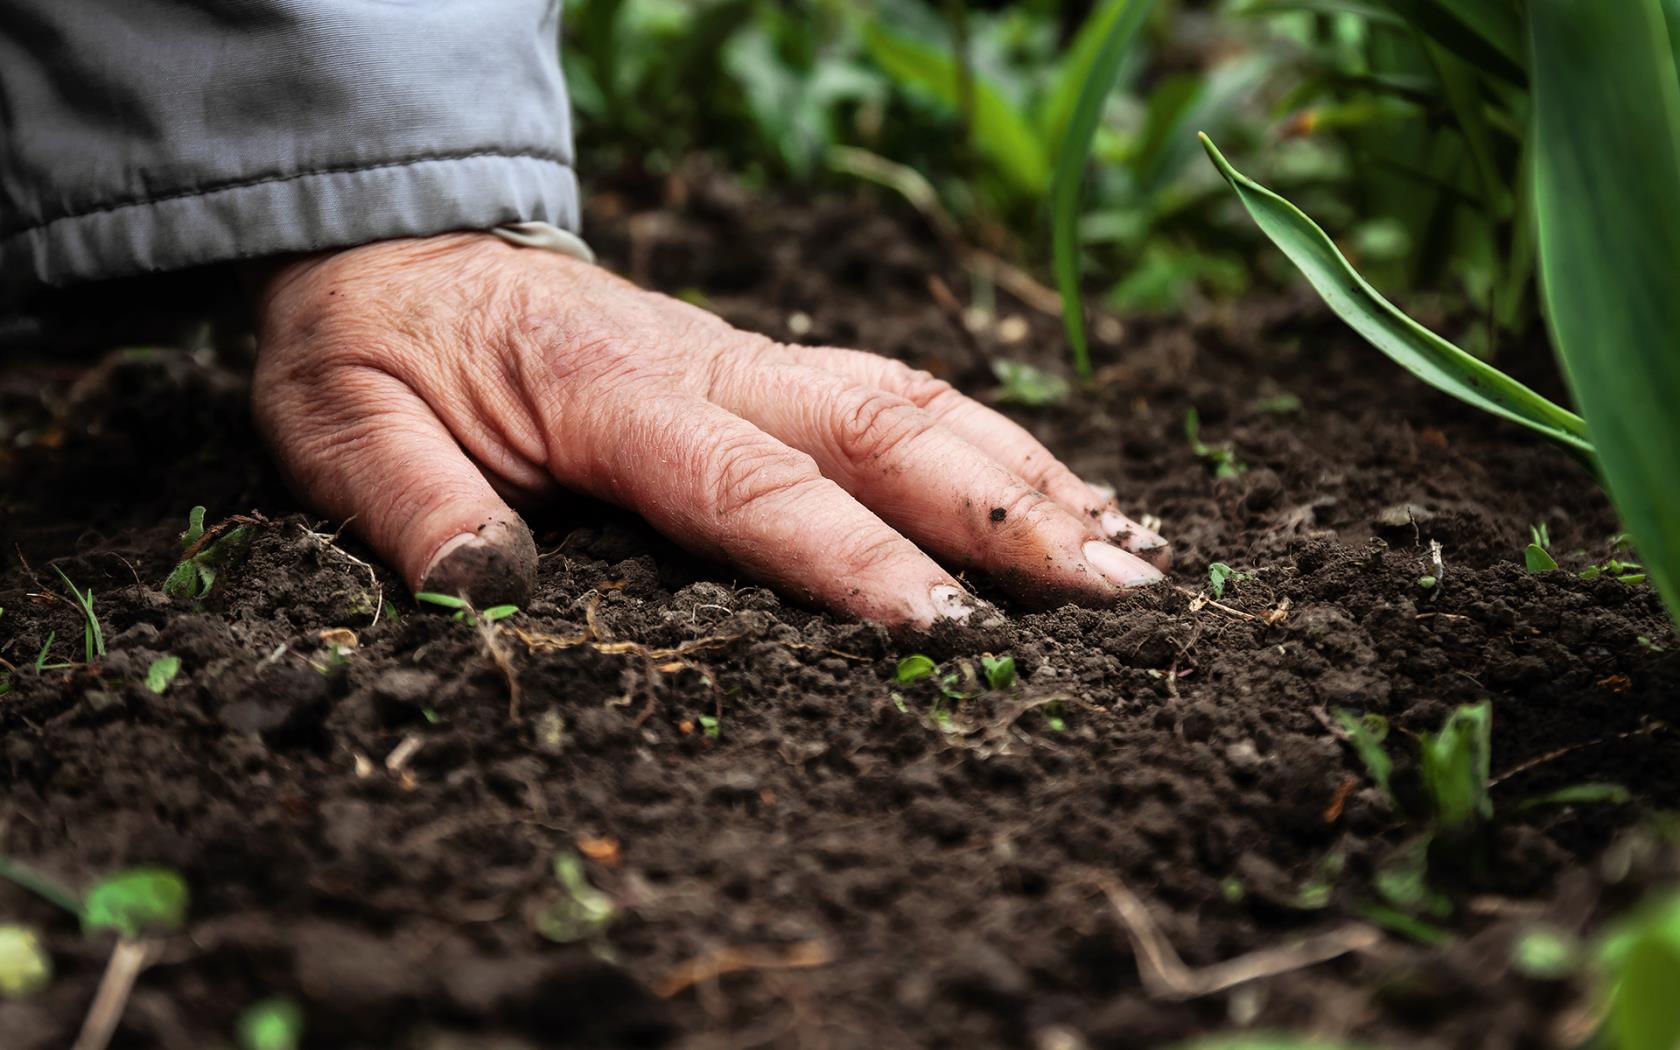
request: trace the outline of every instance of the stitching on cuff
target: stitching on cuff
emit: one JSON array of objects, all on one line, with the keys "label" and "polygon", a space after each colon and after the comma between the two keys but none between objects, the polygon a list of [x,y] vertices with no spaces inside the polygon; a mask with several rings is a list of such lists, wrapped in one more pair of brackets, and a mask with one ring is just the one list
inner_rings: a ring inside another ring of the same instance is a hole
[{"label": "stitching on cuff", "polygon": [[491,157],[496,158],[534,160],[553,163],[570,169],[572,165],[569,159],[556,154],[537,152],[512,152],[493,150],[477,150],[464,152],[423,154],[401,160],[367,164],[358,164],[319,168],[288,174],[278,174],[233,180],[168,193],[112,202],[46,218],[20,227],[10,228],[0,222],[0,237],[9,238],[43,229],[56,223],[95,215],[242,188],[293,181],[316,176],[342,174],[412,166],[420,164]]}]

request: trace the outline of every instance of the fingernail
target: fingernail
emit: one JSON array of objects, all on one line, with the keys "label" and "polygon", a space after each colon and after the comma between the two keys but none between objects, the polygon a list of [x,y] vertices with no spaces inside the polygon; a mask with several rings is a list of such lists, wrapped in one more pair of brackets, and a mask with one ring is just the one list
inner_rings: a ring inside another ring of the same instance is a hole
[{"label": "fingernail", "polygon": [[1102,513],[1100,517],[1100,525],[1104,533],[1112,540],[1123,545],[1126,549],[1136,552],[1149,551],[1166,545],[1166,540],[1158,534],[1146,528],[1117,511],[1109,510]]},{"label": "fingernail", "polygon": [[1160,571],[1137,557],[1111,544],[1100,541],[1091,541],[1084,544],[1082,549],[1088,563],[1104,577],[1117,586],[1129,588],[1145,586],[1162,580],[1164,576]]},{"label": "fingernail", "polygon": [[932,605],[941,618],[960,622],[968,619],[979,606],[978,601],[961,589],[950,585],[936,585],[929,592]]},{"label": "fingernail", "polygon": [[457,534],[439,546],[422,577],[420,590],[464,597],[478,607],[503,603],[522,604],[528,600],[537,569],[537,554],[531,532],[521,520],[489,521],[480,525],[476,531]]}]

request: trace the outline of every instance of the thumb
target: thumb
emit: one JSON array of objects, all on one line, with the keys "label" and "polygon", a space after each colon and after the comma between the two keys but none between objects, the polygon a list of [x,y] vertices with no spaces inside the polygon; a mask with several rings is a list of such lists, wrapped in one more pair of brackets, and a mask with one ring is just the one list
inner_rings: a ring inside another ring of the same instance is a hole
[{"label": "thumb", "polygon": [[293,487],[309,503],[334,518],[345,519],[414,590],[463,597],[477,607],[500,603],[523,604],[529,597],[537,567],[537,552],[529,528],[496,492],[432,410],[405,383],[386,373],[359,368],[317,388],[283,380],[278,384],[254,384],[253,415]]}]

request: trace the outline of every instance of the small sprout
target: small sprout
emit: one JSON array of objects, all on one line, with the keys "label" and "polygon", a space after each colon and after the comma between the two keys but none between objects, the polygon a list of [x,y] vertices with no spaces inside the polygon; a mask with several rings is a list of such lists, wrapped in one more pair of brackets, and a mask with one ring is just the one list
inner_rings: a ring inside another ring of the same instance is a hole
[{"label": "small sprout", "polygon": [[509,604],[492,606],[483,610],[474,610],[468,602],[459,597],[433,592],[417,592],[414,596],[416,601],[426,603],[453,610],[451,619],[475,626],[481,621],[487,623],[494,623],[520,612],[517,606]]},{"label": "small sprout", "polygon": [[1208,463],[1212,467],[1216,478],[1227,478],[1235,476],[1247,470],[1247,466],[1239,460],[1233,447],[1228,443],[1215,446],[1202,442],[1199,436],[1200,430],[1199,415],[1193,406],[1185,412],[1184,429],[1194,454]]},{"label": "small sprout", "polygon": [[1637,644],[1651,652],[1658,653],[1666,652],[1666,648],[1662,645],[1656,642],[1648,636],[1641,635],[1636,637]]},{"label": "small sprout", "polygon": [[980,660],[988,687],[994,690],[1004,690],[1014,685],[1016,681],[1016,670],[1014,658],[1009,655],[997,657],[989,655],[981,655]]},{"label": "small sprout", "polygon": [[910,684],[930,676],[935,672],[937,666],[931,658],[921,654],[912,654],[901,659],[896,666],[895,680],[902,685]]},{"label": "small sprout", "polygon": [[194,600],[206,597],[214,586],[219,574],[242,558],[249,546],[251,531],[247,525],[238,525],[228,530],[226,521],[209,531],[204,526],[205,507],[195,506],[189,513],[188,529],[179,535],[183,551],[191,551],[208,537],[215,541],[180,560],[165,580],[161,589],[167,597],[185,600]]},{"label": "small sprout", "polygon": [[1061,703],[1057,701],[1046,705],[1041,709],[1047,728],[1056,733],[1066,732],[1066,724],[1062,716]]},{"label": "small sprout", "polygon": [[1514,968],[1524,976],[1541,980],[1557,980],[1570,976],[1578,968],[1580,960],[1580,948],[1573,938],[1564,932],[1548,926],[1537,925],[1524,930],[1512,945],[1511,961]]},{"label": "small sprout", "polygon": [[1372,781],[1393,802],[1393,796],[1390,784],[1393,764],[1383,745],[1389,730],[1387,719],[1371,712],[1359,717],[1344,709],[1335,709],[1334,715],[1346,734]]},{"label": "small sprout", "polygon": [[1253,409],[1259,413],[1281,415],[1299,413],[1303,407],[1303,402],[1298,396],[1292,393],[1284,393],[1279,395],[1261,399],[1253,403]]},{"label": "small sprout", "polygon": [[29,927],[12,924],[0,925],[0,998],[17,998],[29,995],[46,986],[52,978],[51,961],[36,932]]},{"label": "small sprout", "polygon": [[61,568],[55,565],[54,569],[74,597],[76,603],[83,613],[84,623],[84,642],[85,662],[91,663],[98,657],[103,657],[106,653],[105,643],[102,628],[94,610],[94,597],[91,587],[85,592],[78,590]]},{"label": "small sprout", "polygon": [[1549,551],[1551,544],[1548,525],[1544,523],[1530,526],[1531,544]]},{"label": "small sprout", "polygon": [[238,1038],[241,1050],[296,1050],[301,1046],[304,1027],[302,1011],[295,1002],[284,998],[271,998],[252,1004],[243,1011],[237,1023]]},{"label": "small sprout", "polygon": [[894,705],[900,713],[909,714],[909,708],[902,694],[896,691],[891,691],[890,697]]},{"label": "small sprout", "polygon": [[555,855],[553,870],[561,892],[551,905],[537,917],[537,929],[542,936],[559,943],[573,943],[587,939],[604,930],[616,918],[617,908],[612,899],[589,883],[581,858],[569,851],[561,851]]},{"label": "small sprout", "polygon": [[1491,704],[1463,705],[1451,714],[1439,734],[1422,734],[1419,738],[1419,765],[1437,824],[1444,830],[1455,831],[1492,815],[1492,803],[1487,791],[1490,771],[1492,714]]},{"label": "small sprout", "polygon": [[178,873],[162,868],[136,868],[108,877],[97,884],[88,892],[80,910],[85,933],[109,928],[127,939],[136,939],[148,932],[169,932],[180,928],[185,921],[189,899],[186,883]]},{"label": "small sprout", "polygon": [[204,532],[204,520],[207,508],[201,505],[192,508],[189,512],[189,523],[187,529],[180,534],[180,544],[183,550],[188,549],[201,538]]},{"label": "small sprout", "polygon": [[1316,866],[1312,877],[1297,892],[1295,906],[1305,910],[1318,910],[1330,905],[1334,889],[1346,865],[1346,855],[1339,852],[1332,852],[1325,855]]},{"label": "small sprout", "polygon": [[146,687],[155,694],[162,695],[181,670],[181,659],[173,655],[166,655],[151,662],[146,673]]},{"label": "small sprout", "polygon": [[1238,583],[1253,578],[1250,574],[1237,571],[1227,564],[1220,562],[1216,562],[1209,565],[1209,591],[1216,600],[1223,598],[1226,586],[1230,583]]},{"label": "small sprout", "polygon": [[1526,568],[1530,572],[1540,572],[1558,569],[1558,564],[1551,554],[1543,547],[1531,542],[1525,549],[1524,555]]},{"label": "small sprout", "polygon": [[422,707],[421,712],[422,716],[428,724],[435,725],[441,723],[441,717],[437,711],[431,707]]},{"label": "small sprout", "polygon": [[1428,885],[1428,851],[1431,837],[1425,835],[1405,844],[1391,860],[1377,871],[1373,879],[1373,886],[1389,905],[1409,915],[1423,913],[1438,919],[1445,919],[1451,915],[1453,907],[1449,899]]},{"label": "small sprout", "polygon": [[1437,585],[1439,581],[1434,575],[1423,575],[1418,578],[1416,582],[1419,588],[1426,591],[1433,590]]},{"label": "small sprout", "polygon": [[711,740],[719,739],[721,731],[721,723],[717,717],[709,715],[699,715],[696,719],[700,726],[705,737]]},{"label": "small sprout", "polygon": [[1032,407],[1042,407],[1057,404],[1065,400],[1071,392],[1071,387],[1066,379],[1020,361],[997,359],[992,362],[992,370],[1000,385],[997,395],[999,400],[1018,403]]}]

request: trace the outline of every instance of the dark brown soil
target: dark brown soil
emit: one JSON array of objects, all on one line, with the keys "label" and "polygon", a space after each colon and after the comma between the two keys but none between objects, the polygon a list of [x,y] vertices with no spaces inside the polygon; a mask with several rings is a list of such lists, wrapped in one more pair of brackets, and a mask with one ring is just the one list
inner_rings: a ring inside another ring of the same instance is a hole
[{"label": "dark brown soil", "polygon": [[[114,1046],[196,1048],[228,1041],[246,1004],[279,994],[303,1005],[311,1047],[783,1046],[1149,1048],[1236,1026],[1290,1027],[1397,1047],[1547,1047],[1581,1034],[1578,985],[1523,978],[1509,965],[1511,938],[1535,917],[1589,933],[1674,869],[1639,829],[1680,801],[1680,664],[1666,616],[1649,588],[1523,569],[1528,525],[1546,521],[1567,565],[1607,556],[1616,522],[1588,475],[1566,456],[1420,388],[1304,301],[1281,298],[1129,326],[1098,346],[1101,390],[1020,417],[1085,476],[1115,483],[1127,508],[1160,516],[1179,551],[1175,582],[1103,610],[1065,608],[919,642],[975,698],[943,703],[934,684],[896,685],[894,663],[914,646],[795,606],[680,552],[626,515],[586,503],[533,514],[543,556],[537,597],[492,634],[420,609],[352,540],[330,548],[273,475],[245,420],[244,351],[122,353],[92,369],[14,361],[0,388],[0,657],[19,667],[0,703],[0,852],[76,888],[128,864],[171,865],[191,883],[191,921],[140,978]],[[593,234],[610,263],[778,337],[875,348],[975,383],[974,352],[1056,362],[1059,322],[1000,297],[1026,338],[965,337],[927,288],[933,273],[966,296],[969,284],[912,220],[854,200],[781,208],[715,186],[631,219],[625,201],[603,197]],[[1332,707],[1388,715],[1401,799],[1419,799],[1408,734],[1437,729],[1455,704],[1493,700],[1497,821],[1474,840],[1436,851],[1431,877],[1455,905],[1434,948],[1390,932],[1350,956],[1192,999],[1147,984],[1115,899],[1131,892],[1192,969],[1360,923],[1377,897],[1370,878],[1419,828],[1379,796],[1329,724]],[[111,946],[32,894],[0,884],[0,917],[42,929],[58,972],[46,991],[0,1005],[5,1050],[67,1046],[84,1016]],[[188,508],[202,502],[217,520],[260,514],[248,556],[199,604],[162,595]],[[606,930],[572,945],[551,942],[556,854],[577,858],[618,910]],[[53,660],[81,659],[82,625],[51,565],[94,592],[110,653],[92,664],[36,673],[30,665],[51,631]],[[1517,811],[1524,797],[1587,780],[1625,784],[1635,803]],[[1208,442],[1232,442],[1246,472],[1219,480],[1184,440],[1183,416],[1196,406]],[[972,675],[980,653],[1013,653],[1020,686],[986,692]],[[1216,560],[1250,575],[1229,585],[1224,610],[1192,600]],[[148,664],[171,653],[184,669],[161,697],[143,685]],[[1342,867],[1327,898],[1301,896],[1329,857]],[[1424,591],[1431,539],[1443,544],[1444,577]]]}]

